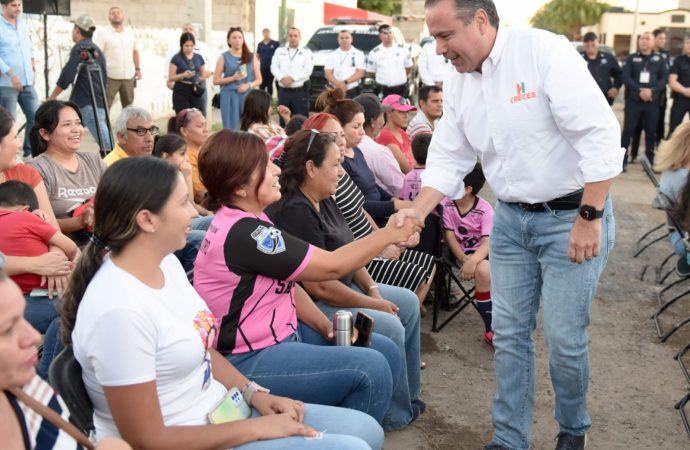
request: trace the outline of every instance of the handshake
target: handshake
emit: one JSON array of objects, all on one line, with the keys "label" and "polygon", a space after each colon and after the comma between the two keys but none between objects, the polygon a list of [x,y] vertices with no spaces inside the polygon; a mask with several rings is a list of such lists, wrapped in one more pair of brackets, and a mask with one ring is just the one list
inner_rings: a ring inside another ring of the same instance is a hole
[{"label": "handshake", "polygon": [[424,226],[424,219],[420,213],[411,208],[400,210],[389,218],[385,228],[383,230],[390,239],[391,243],[403,247],[414,247],[419,243],[420,237],[419,233]]}]

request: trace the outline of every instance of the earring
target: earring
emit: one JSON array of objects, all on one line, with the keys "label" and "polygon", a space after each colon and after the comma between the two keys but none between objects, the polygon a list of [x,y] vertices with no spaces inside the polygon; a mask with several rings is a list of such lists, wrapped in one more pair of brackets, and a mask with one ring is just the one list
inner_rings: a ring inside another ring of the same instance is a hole
[{"label": "earring", "polygon": [[153,227],[150,231],[150,233],[155,233],[155,229]]}]

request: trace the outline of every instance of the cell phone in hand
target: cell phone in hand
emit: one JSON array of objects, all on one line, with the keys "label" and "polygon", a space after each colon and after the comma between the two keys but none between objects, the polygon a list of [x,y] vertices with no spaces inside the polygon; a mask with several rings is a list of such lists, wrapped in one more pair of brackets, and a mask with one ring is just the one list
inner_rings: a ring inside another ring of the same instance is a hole
[{"label": "cell phone in hand", "polygon": [[369,347],[371,343],[371,339],[373,332],[375,322],[374,318],[360,311],[358,312],[356,317],[354,326],[358,331],[358,335],[357,339],[354,344],[354,346],[365,347]]}]

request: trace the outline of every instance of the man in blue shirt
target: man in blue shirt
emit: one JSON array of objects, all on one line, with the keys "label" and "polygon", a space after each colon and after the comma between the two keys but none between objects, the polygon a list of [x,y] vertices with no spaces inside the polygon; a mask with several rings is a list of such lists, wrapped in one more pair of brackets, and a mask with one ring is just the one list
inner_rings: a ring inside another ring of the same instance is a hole
[{"label": "man in blue shirt", "polygon": [[[74,86],[70,98],[81,109],[83,122],[104,151],[110,151],[113,147],[111,137],[106,119],[106,106],[104,93],[102,88],[105,84],[107,79],[106,60],[101,50],[92,40],[93,34],[96,28],[93,18],[86,15],[80,15],[73,23],[72,39],[75,44],[71,49],[68,61],[62,70],[55,87],[48,100],[53,100],[74,82]],[[96,105],[96,112],[101,139],[97,139],[98,133],[94,111],[94,101]],[[93,87],[94,96],[92,99],[90,83]],[[91,74],[91,83],[87,71]]]},{"label": "man in blue shirt", "polygon": [[273,86],[274,78],[270,69],[273,56],[276,50],[280,45],[278,41],[272,40],[270,36],[270,30],[266,27],[263,31],[263,40],[258,44],[256,53],[259,56],[262,79],[262,83],[259,88],[265,90],[271,95],[273,94]]},{"label": "man in blue shirt", "polygon": [[0,4],[2,8],[2,17],[0,17],[0,105],[16,118],[16,108],[18,102],[26,118],[25,138],[23,148],[24,157],[31,155],[31,148],[28,137],[28,132],[33,127],[35,111],[38,107],[38,97],[33,86],[35,70],[32,47],[27,26],[23,20],[19,18],[21,11],[21,0],[0,0]]}]

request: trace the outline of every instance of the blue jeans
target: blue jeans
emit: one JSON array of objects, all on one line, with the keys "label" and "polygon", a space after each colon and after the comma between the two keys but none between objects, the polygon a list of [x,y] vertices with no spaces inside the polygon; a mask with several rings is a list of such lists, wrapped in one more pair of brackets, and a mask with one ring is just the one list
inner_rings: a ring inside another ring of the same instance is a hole
[{"label": "blue jeans", "polygon": [[[100,130],[101,140],[106,151],[112,150],[113,146],[107,122],[106,121],[105,109],[101,108],[97,108],[98,122]],[[96,121],[94,115],[92,105],[86,105],[80,108],[82,115],[83,123],[88,129],[98,144],[97,134]]]},{"label": "blue jeans", "polygon": [[[412,418],[411,400],[419,398],[421,380],[420,359],[420,326],[419,303],[417,296],[411,291],[407,289],[383,284],[379,284],[380,293],[386,299],[396,304],[399,308],[398,317],[381,311],[363,308],[345,308],[328,305],[321,301],[316,303],[326,316],[331,317],[337,310],[344,309],[351,311],[355,317],[358,310],[373,317],[375,321],[374,331],[391,339],[398,347],[402,363],[401,378],[393,394],[391,406],[386,415],[383,423],[386,430],[399,429],[409,424]],[[360,291],[353,283],[352,288]]]},{"label": "blue jeans", "polygon": [[52,301],[47,296],[41,297],[32,297],[28,294],[25,294],[26,305],[24,315],[25,319],[32,325],[32,327],[42,334],[46,333],[53,320],[59,317],[57,306],[58,301],[55,297]]},{"label": "blue jeans", "polygon": [[349,408],[365,412],[381,423],[389,406],[393,387],[393,375],[399,376],[400,366],[391,368],[387,360],[395,361],[398,354],[394,344],[382,336],[376,337],[376,351],[370,348],[350,347],[337,347],[328,342],[315,331],[300,322],[297,332],[287,339],[278,344],[263,349],[236,355],[227,356],[228,360],[244,375],[271,390],[274,394],[291,398],[309,403]]},{"label": "blue jeans", "polygon": [[61,318],[57,317],[52,321],[45,334],[43,344],[43,351],[37,368],[37,372],[44,380],[48,381],[48,373],[50,365],[55,357],[64,349],[61,339]]},{"label": "blue jeans", "polygon": [[0,107],[6,109],[16,120],[16,108],[18,103],[26,118],[25,136],[23,146],[23,156],[31,156],[31,146],[29,140],[29,135],[34,123],[35,112],[38,108],[38,97],[33,86],[24,86],[22,92],[18,92],[11,87],[0,87]]},{"label": "blue jeans", "polygon": [[[304,423],[318,431],[324,431],[322,439],[314,440],[308,440],[303,437],[298,436],[262,441],[257,441],[236,447],[235,450],[316,450],[320,449],[339,450],[378,450],[383,447],[384,439],[384,433],[380,426],[371,416],[355,410],[314,404],[305,404],[305,412]],[[260,416],[257,410],[253,410],[252,418]]]},{"label": "blue jeans", "polygon": [[543,329],[548,348],[551,380],[556,397],[555,416],[561,431],[581,436],[591,427],[591,421],[586,408],[589,371],[587,326],[590,322],[590,307],[602,272],[615,240],[615,225],[610,197],[606,200],[604,216],[601,220],[600,256],[581,264],[571,263],[568,257],[568,241],[570,232],[578,213],[577,209],[565,211],[528,212],[515,204],[498,202],[494,216],[490,243],[491,281],[496,379],[496,393],[493,405],[494,442],[515,449],[528,449],[530,445],[535,383],[535,356],[533,334],[536,327],[540,299],[543,299]]}]

